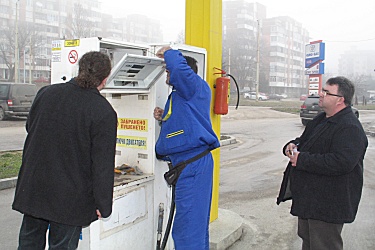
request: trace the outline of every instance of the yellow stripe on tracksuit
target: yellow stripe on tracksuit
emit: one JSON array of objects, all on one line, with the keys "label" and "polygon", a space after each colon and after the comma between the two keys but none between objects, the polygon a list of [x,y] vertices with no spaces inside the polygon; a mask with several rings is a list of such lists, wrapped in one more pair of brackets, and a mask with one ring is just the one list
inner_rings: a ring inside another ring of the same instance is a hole
[{"label": "yellow stripe on tracksuit", "polygon": [[179,135],[184,133],[184,130],[180,130],[175,132],[174,132],[166,135],[166,138],[171,138],[171,137]]}]

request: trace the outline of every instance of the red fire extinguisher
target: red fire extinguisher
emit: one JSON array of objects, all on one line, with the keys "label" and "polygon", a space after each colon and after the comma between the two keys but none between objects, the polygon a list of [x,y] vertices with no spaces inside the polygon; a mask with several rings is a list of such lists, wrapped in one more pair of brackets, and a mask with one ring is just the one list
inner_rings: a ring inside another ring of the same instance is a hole
[{"label": "red fire extinguisher", "polygon": [[216,89],[215,93],[214,112],[216,114],[221,115],[225,115],[228,113],[228,109],[230,93],[230,79],[228,76],[232,77],[236,85],[238,94],[237,104],[236,109],[238,108],[239,95],[238,88],[237,84],[235,80],[231,75],[220,69],[216,68],[214,69],[220,70],[220,73],[214,73],[217,74],[221,74],[222,76],[216,79],[216,81],[214,87]]}]

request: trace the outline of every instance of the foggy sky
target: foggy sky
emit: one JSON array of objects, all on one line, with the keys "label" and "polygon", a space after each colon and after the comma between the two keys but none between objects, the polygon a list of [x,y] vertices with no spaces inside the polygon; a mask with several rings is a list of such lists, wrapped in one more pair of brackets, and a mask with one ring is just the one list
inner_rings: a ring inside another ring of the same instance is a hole
[{"label": "foggy sky", "polygon": [[[267,6],[267,17],[284,16],[289,16],[302,24],[303,27],[308,30],[312,41],[321,40],[326,43],[326,70],[333,74],[337,73],[337,61],[340,55],[346,51],[354,48],[361,49],[370,49],[375,50],[375,0],[369,0],[346,1],[342,0],[318,0],[312,1],[290,0],[259,0],[255,1]],[[176,40],[178,33],[184,30],[185,14],[185,0],[137,0],[133,1],[113,0],[107,0],[102,2],[102,11],[106,13],[111,13],[116,17],[129,14],[142,14],[161,21],[163,32],[164,40],[168,42]]]}]

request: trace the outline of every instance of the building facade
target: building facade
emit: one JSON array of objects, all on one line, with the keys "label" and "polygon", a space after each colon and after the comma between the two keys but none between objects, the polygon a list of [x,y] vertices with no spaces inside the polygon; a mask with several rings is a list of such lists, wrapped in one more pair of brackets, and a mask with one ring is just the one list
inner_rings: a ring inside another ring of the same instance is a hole
[{"label": "building facade", "polygon": [[[305,45],[309,43],[309,33],[300,23],[289,17],[281,17],[267,18],[266,6],[258,3],[245,0],[223,1],[223,68],[229,68],[232,74],[238,77],[240,88],[256,90],[256,83],[257,73],[259,73],[259,90],[264,92],[281,94],[286,93],[291,96],[296,96],[307,91],[307,82],[308,78],[305,74],[304,63]],[[259,72],[257,72],[257,53],[259,49]]]},{"label": "building facade", "polygon": [[353,49],[347,51],[340,55],[339,62],[339,75],[353,76],[357,76],[361,75],[369,77],[375,80],[375,50],[359,50],[355,48],[351,48]]},{"label": "building facade", "polygon": [[99,0],[82,0],[78,1],[68,0],[0,0],[0,81],[13,81],[15,78],[14,70],[16,63],[18,66],[17,82],[50,82],[51,48],[53,40],[68,39],[76,39],[86,37],[104,37],[122,41],[147,43],[153,41],[162,41],[162,32],[159,21],[140,15],[132,15],[121,18],[116,18],[101,12]]},{"label": "building facade", "polygon": [[270,90],[273,93],[286,93],[290,96],[298,96],[301,94],[305,94],[307,90],[308,76],[305,75],[305,45],[309,43],[309,34],[307,30],[302,27],[302,24],[291,18],[286,16],[281,17],[276,17],[265,19],[263,22],[262,32],[264,45],[268,64],[268,72],[266,72],[266,80],[269,84]]}]

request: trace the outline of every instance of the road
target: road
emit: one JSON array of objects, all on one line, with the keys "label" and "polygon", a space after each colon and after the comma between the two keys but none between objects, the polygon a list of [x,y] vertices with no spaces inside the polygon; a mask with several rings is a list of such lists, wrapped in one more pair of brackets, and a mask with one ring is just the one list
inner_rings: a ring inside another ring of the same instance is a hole
[{"label": "road", "polygon": [[27,134],[25,128],[26,118],[11,118],[13,119],[2,121],[0,121],[0,153],[1,151],[14,150],[22,150],[24,142],[25,139]]},{"label": "road", "polygon": [[[276,199],[282,178],[282,174],[288,161],[281,151],[284,144],[290,140],[300,135],[304,129],[297,115],[287,114],[266,109],[260,111],[250,107],[239,107],[238,111],[231,109],[228,116],[223,116],[221,125],[222,133],[226,133],[235,137],[239,143],[223,147],[221,151],[221,165],[220,186],[219,207],[235,212],[244,218],[245,223],[244,234],[240,241],[236,242],[229,250],[272,250],[276,249],[283,250],[294,250],[301,249],[301,241],[297,235],[297,219],[289,214],[291,202],[285,202],[277,206]],[[343,232],[345,250],[365,250],[375,249],[375,238],[373,234],[375,227],[375,219],[372,215],[375,210],[375,156],[374,151],[375,141],[374,137],[369,137],[370,145],[367,152],[365,162],[365,182],[362,199],[356,221],[354,223],[345,225]],[[363,121],[370,121],[375,113],[371,112],[361,112]]]},{"label": "road", "polygon": [[[229,250],[294,250],[301,249],[301,241],[296,235],[296,218],[289,214],[290,202],[283,203],[277,206],[275,202],[284,169],[287,163],[287,159],[281,152],[282,146],[291,139],[301,134],[304,128],[296,115],[273,111],[267,108],[239,107],[238,111],[230,108],[230,113],[222,118],[221,131],[236,138],[238,142],[221,148],[221,166],[219,207],[235,212],[244,218],[244,233],[240,241],[236,242]],[[374,151],[375,137],[369,137],[369,146],[365,160],[365,183],[362,199],[356,221],[354,223],[345,225],[343,232],[345,250],[366,250],[375,249],[375,238],[372,234],[375,230],[375,218],[372,214],[375,210],[375,156]],[[13,199],[14,189],[0,190],[0,210],[1,214],[0,223],[0,250],[12,250],[17,248],[17,242],[18,232],[21,221],[21,214],[11,210],[11,203]],[[25,120],[0,121],[0,145],[21,149],[26,134],[24,128]],[[361,112],[360,120],[366,124],[373,120],[375,112]],[[2,143],[3,139],[7,143]]]}]

